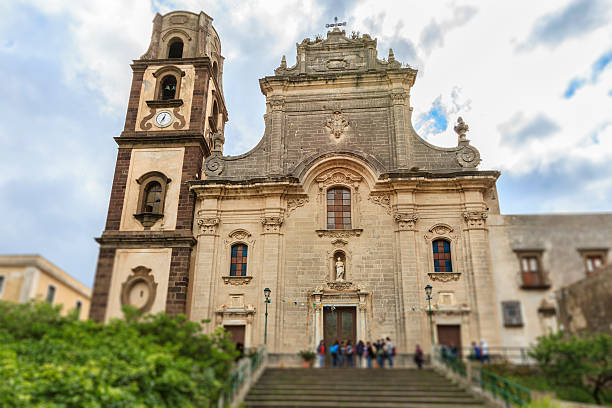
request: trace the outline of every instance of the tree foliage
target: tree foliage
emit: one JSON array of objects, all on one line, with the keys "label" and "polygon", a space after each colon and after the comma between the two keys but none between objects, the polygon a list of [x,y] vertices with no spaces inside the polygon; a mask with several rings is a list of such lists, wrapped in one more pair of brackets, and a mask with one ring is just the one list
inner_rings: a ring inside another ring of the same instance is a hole
[{"label": "tree foliage", "polygon": [[612,337],[607,334],[586,335],[581,337],[573,335],[569,337],[560,332],[538,338],[538,342],[529,353],[538,363],[547,380],[556,385],[577,387],[582,388],[590,393],[598,404],[602,404],[602,394],[612,383]]},{"label": "tree foliage", "polygon": [[44,303],[15,304],[0,302],[0,404],[3,407],[212,407],[224,389],[236,352],[222,328],[209,335],[201,334],[201,324],[187,321],[185,316],[172,317],[162,314],[141,317],[133,310],[126,310],[126,320],[114,320],[107,324],[76,320],[76,316],[61,317],[59,309]]}]

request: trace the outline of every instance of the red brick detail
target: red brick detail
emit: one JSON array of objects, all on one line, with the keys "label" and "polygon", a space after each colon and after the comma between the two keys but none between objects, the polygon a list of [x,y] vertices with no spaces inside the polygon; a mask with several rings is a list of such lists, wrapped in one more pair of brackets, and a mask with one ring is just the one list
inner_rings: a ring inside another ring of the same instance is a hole
[{"label": "red brick detail", "polygon": [[168,291],[166,303],[166,313],[171,316],[175,316],[179,314],[186,314],[187,294],[189,280],[190,262],[191,254],[191,248],[178,247],[172,249],[168,286]]},{"label": "red brick detail", "polygon": [[179,201],[177,215],[176,230],[191,230],[193,226],[194,213],[195,209],[195,194],[189,190],[188,181],[197,179],[196,175],[202,172],[203,154],[199,146],[186,146],[183,160],[182,175],[179,197]]},{"label": "red brick detail", "polygon": [[203,67],[201,68],[196,68],[195,74],[194,87],[191,110],[190,123],[190,130],[204,130],[204,120],[205,120],[208,89],[208,84],[209,76],[208,67]]},{"label": "red brick detail", "polygon": [[127,180],[128,173],[131,155],[131,148],[119,148],[118,151],[114,176],[110,199],[106,225],[106,230],[119,230],[120,225]]},{"label": "red brick detail", "polygon": [[131,87],[126,116],[124,131],[134,131],[135,129],[139,106],[140,100],[140,95],[142,87],[143,78],[144,74],[144,70],[133,71],[133,78]]},{"label": "red brick detail", "polygon": [[93,290],[89,316],[92,320],[100,322],[104,321],[107,306],[115,254],[116,248],[100,248],[99,256]]}]

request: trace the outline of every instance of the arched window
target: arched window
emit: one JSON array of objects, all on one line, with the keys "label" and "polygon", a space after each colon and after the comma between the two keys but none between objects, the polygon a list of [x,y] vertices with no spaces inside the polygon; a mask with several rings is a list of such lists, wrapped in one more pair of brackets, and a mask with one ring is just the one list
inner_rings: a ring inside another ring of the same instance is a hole
[{"label": "arched window", "polygon": [[134,216],[147,230],[154,225],[159,219],[163,218],[164,206],[165,198],[168,186],[171,180],[162,173],[155,171],[144,174],[135,181],[141,186],[138,199],[137,212]]},{"label": "arched window", "polygon": [[213,103],[213,106],[211,115],[209,118],[209,124],[210,130],[214,133],[218,131],[218,118],[219,112],[218,107],[216,99]]},{"label": "arched window", "polygon": [[327,229],[351,229],[351,193],[349,189],[340,187],[332,188],[327,191]]},{"label": "arched window", "polygon": [[247,268],[247,245],[243,244],[234,244],[231,249],[231,255],[230,276],[246,276]]},{"label": "arched window", "polygon": [[145,186],[145,191],[143,203],[142,213],[148,213],[161,214],[162,212],[161,204],[162,198],[162,188],[161,184],[157,181],[152,181]]},{"label": "arched window", "polygon": [[168,58],[182,58],[183,50],[183,42],[181,39],[177,38],[173,38],[170,42],[170,44],[168,54]]},{"label": "arched window", "polygon": [[212,74],[215,79],[216,80],[218,81],[219,80],[218,75],[218,65],[216,61],[213,64],[212,70]]},{"label": "arched window", "polygon": [[173,75],[167,75],[161,79],[159,94],[159,99],[164,100],[170,100],[175,99],[177,84],[177,78]]},{"label": "arched window", "polygon": [[434,270],[436,272],[452,272],[451,253],[450,242],[443,239],[439,239],[432,242],[433,248]]}]

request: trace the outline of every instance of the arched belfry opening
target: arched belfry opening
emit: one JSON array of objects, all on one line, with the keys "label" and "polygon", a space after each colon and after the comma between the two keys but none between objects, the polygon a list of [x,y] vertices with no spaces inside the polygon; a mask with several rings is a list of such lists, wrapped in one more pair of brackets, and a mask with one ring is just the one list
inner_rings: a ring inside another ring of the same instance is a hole
[{"label": "arched belfry opening", "polygon": [[173,75],[166,75],[161,81],[161,83],[159,99],[164,100],[171,100],[175,98],[177,85],[177,78]]},{"label": "arched belfry opening", "polygon": [[168,53],[168,58],[171,59],[175,59],[182,58],[183,54],[183,41],[179,38],[174,37],[176,38],[171,39],[169,44]]}]

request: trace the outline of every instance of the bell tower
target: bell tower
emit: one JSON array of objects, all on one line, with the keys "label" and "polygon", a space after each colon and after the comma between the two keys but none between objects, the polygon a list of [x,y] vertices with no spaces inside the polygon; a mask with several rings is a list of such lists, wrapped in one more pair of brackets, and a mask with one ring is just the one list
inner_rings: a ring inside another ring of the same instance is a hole
[{"label": "bell tower", "polygon": [[213,150],[222,152],[224,126],[228,119],[222,85],[223,61],[219,37],[212,25],[212,18],[202,12],[198,14],[177,10],[165,15],[156,14],[150,44],[146,53],[132,63],[133,76],[124,129],[115,140],[119,146],[105,230],[97,240],[100,246],[90,317],[99,322],[122,316],[121,306],[130,305],[151,313],[165,311],[169,314],[187,313],[187,292],[192,271],[192,249],[196,242],[193,231],[195,196],[189,189],[188,182],[201,179],[203,161]]}]

